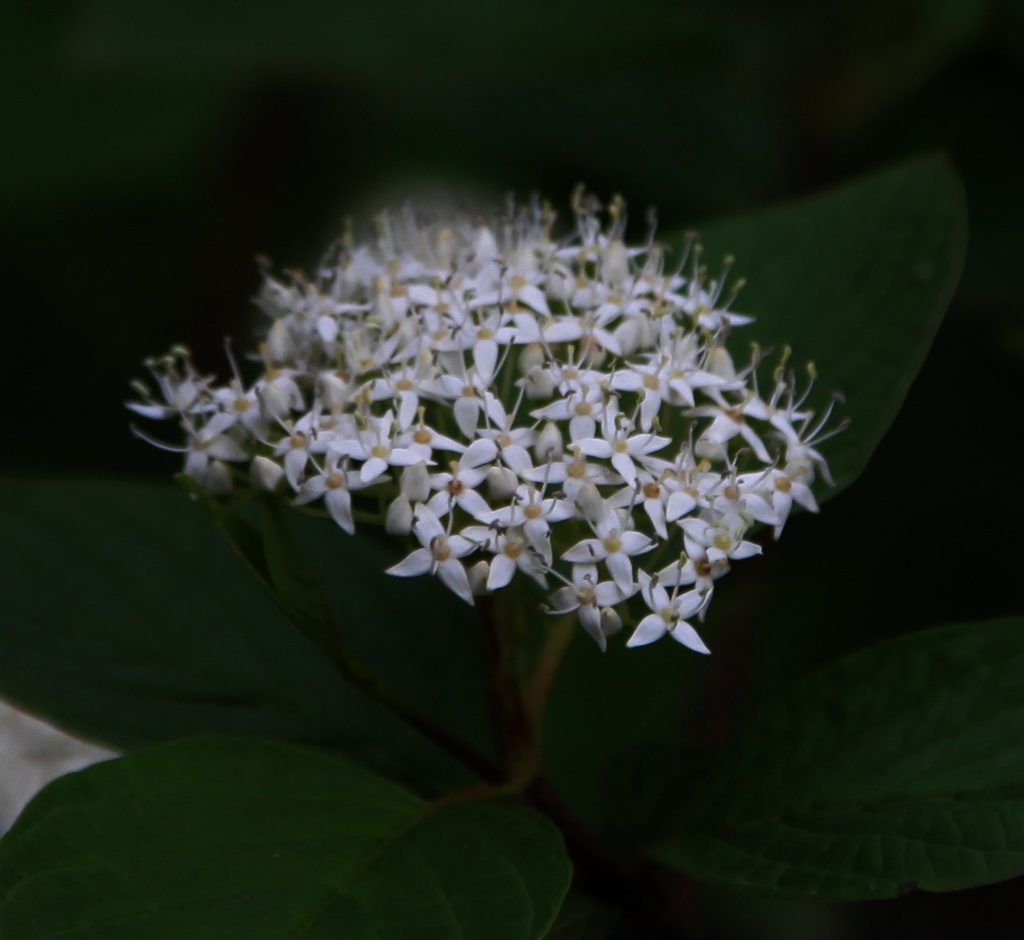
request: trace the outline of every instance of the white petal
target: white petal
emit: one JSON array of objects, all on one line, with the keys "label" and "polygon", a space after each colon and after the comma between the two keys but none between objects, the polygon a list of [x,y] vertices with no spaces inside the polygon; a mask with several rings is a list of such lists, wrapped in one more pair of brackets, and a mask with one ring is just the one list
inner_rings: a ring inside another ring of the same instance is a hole
[{"label": "white petal", "polygon": [[487,584],[489,590],[496,590],[509,584],[517,569],[515,561],[503,552],[492,558]]},{"label": "white petal", "polygon": [[600,582],[595,587],[595,598],[599,606],[604,607],[614,606],[631,596],[636,592],[638,586],[634,585],[631,591],[625,591],[613,582]]},{"label": "white petal", "polygon": [[459,428],[467,438],[473,438],[476,432],[481,404],[480,400],[474,397],[460,396],[455,402],[453,408],[454,417]]},{"label": "white petal", "polygon": [[445,535],[445,530],[436,514],[426,506],[421,503],[417,503],[414,510],[414,519],[413,528],[422,545],[426,546],[435,538]]},{"label": "white petal", "polygon": [[459,461],[459,468],[475,468],[494,460],[498,452],[497,444],[491,439],[487,438],[481,438],[473,441],[465,451]]},{"label": "white petal", "polygon": [[364,484],[368,484],[383,474],[388,469],[388,462],[381,458],[372,456],[360,467],[360,479]]},{"label": "white petal", "polygon": [[589,564],[607,557],[607,552],[601,540],[595,539],[585,539],[563,552],[562,557],[565,561]]},{"label": "white petal", "polygon": [[419,400],[417,393],[410,391],[401,391],[399,397],[398,419],[400,428],[407,429],[411,426],[416,417]]},{"label": "white petal", "polygon": [[656,614],[650,614],[642,619],[627,643],[627,647],[635,647],[648,644],[660,639],[666,631],[666,624],[663,618]]},{"label": "white petal", "polygon": [[628,453],[616,452],[611,457],[611,463],[615,470],[623,477],[627,484],[631,485],[637,476],[635,464]]},{"label": "white petal", "polygon": [[441,581],[458,596],[472,606],[474,602],[468,576],[461,562],[454,559],[449,559],[438,564],[437,574]]},{"label": "white petal", "polygon": [[433,565],[433,554],[427,549],[421,548],[415,550],[408,556],[397,564],[388,569],[385,573],[401,577],[419,576],[430,572]]},{"label": "white petal", "polygon": [[446,516],[450,511],[454,503],[451,493],[446,489],[442,489],[433,495],[426,505],[428,510],[438,518]]},{"label": "white petal", "polygon": [[699,636],[694,628],[684,621],[677,621],[669,632],[673,639],[685,646],[697,652],[710,655],[710,651]]},{"label": "white petal", "polygon": [[478,375],[485,378],[489,381],[494,374],[498,355],[498,344],[493,340],[478,340],[473,347],[473,361]]},{"label": "white petal", "polygon": [[580,452],[588,456],[607,459],[612,456],[614,452],[611,443],[601,438],[592,437],[574,442],[578,445]]},{"label": "white petal", "polygon": [[675,521],[690,512],[697,505],[697,501],[688,493],[681,491],[675,491],[669,497],[666,509],[666,517],[669,522]]},{"label": "white petal", "polygon": [[607,555],[605,563],[616,585],[624,591],[631,591],[633,586],[633,568],[629,557],[621,552],[614,552]]},{"label": "white petal", "polygon": [[698,591],[693,590],[685,593],[676,597],[674,605],[676,615],[682,620],[685,620],[692,616],[705,607],[708,601],[708,596]]},{"label": "white petal", "polygon": [[483,521],[483,518],[491,511],[491,507],[481,495],[474,490],[470,489],[466,489],[457,499],[459,506],[476,519]]},{"label": "white petal", "polygon": [[338,334],[338,322],[333,316],[324,315],[318,318],[317,325],[317,330],[321,339],[324,344],[329,346],[333,344]]},{"label": "white petal", "polygon": [[547,316],[550,312],[544,294],[540,289],[533,285],[526,285],[519,290],[517,294],[517,298],[520,302],[538,312]]},{"label": "white petal", "polygon": [[666,525],[664,505],[658,497],[644,500],[644,508],[647,513],[656,532],[661,538],[668,539],[668,534]]},{"label": "white petal", "polygon": [[580,607],[578,615],[578,619],[585,630],[595,641],[603,652],[607,650],[607,640],[605,635],[601,628],[601,620],[599,610],[593,605],[585,605]]},{"label": "white petal", "polygon": [[572,342],[582,337],[584,333],[581,323],[575,317],[560,317],[552,324],[544,327],[543,336],[548,343]]},{"label": "white petal", "polygon": [[[406,448],[395,448],[389,453],[388,463],[393,466],[399,466],[403,467],[415,465],[423,461],[422,456],[413,450]],[[435,461],[426,461],[431,465]]]},{"label": "white petal", "polygon": [[734,560],[740,560],[754,556],[762,553],[761,547],[755,543],[744,541],[740,541],[730,553],[728,557]]},{"label": "white petal", "polygon": [[502,449],[502,457],[506,465],[514,472],[518,475],[528,471],[532,468],[533,464],[528,451],[523,447],[513,444]]},{"label": "white petal", "polygon": [[619,537],[622,547],[622,553],[629,555],[639,554],[650,550],[655,546],[656,542],[647,535],[636,531],[628,531],[622,533]]},{"label": "white petal", "polygon": [[354,535],[355,527],[351,509],[351,495],[346,488],[337,487],[332,489],[328,489],[324,498],[324,502],[331,516],[344,531]]}]

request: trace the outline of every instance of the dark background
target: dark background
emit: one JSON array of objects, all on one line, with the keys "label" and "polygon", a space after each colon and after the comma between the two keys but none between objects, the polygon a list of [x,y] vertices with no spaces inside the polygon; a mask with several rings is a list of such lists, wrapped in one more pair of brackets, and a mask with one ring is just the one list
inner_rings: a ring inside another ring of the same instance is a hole
[{"label": "dark background", "polygon": [[[143,357],[182,340],[194,349],[200,369],[224,373],[222,340],[230,334],[243,346],[259,325],[250,300],[259,283],[254,255],[267,254],[277,266],[311,267],[344,220],[421,193],[495,202],[538,190],[560,206],[579,180],[601,195],[626,194],[638,225],[651,204],[667,230],[803,195],[932,148],[945,149],[965,179],[972,236],[962,286],[909,401],[864,477],[815,519],[797,518],[765,561],[775,602],[766,627],[776,631],[756,680],[765,687],[874,639],[943,622],[1024,612],[1019,533],[1024,512],[1017,455],[1024,357],[1021,198],[1024,8],[1008,0],[868,0],[855,4],[721,0],[706,3],[468,2],[151,2],[100,0],[39,4],[0,15],[0,71],[4,75],[0,149],[0,255],[4,262],[0,390],[4,472],[21,474],[168,475],[178,463],[129,436],[123,403]],[[806,938],[897,936],[904,929],[940,937],[1019,937],[1024,919],[1024,882],[868,905],[787,905],[726,896],[709,902],[709,916],[724,936]]]}]

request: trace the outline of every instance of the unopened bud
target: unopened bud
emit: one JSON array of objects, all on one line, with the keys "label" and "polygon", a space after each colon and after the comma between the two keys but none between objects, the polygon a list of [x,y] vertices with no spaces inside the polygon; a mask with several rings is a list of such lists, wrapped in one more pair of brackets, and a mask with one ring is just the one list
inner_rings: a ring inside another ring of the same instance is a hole
[{"label": "unopened bud", "polygon": [[545,463],[551,460],[557,460],[561,458],[563,453],[563,440],[561,431],[555,423],[548,421],[538,435],[534,448],[537,459],[540,463]]},{"label": "unopened bud", "polygon": [[629,276],[629,260],[627,251],[623,242],[620,238],[614,238],[607,243],[602,252],[602,273],[604,281],[614,287],[621,286]]},{"label": "unopened bud", "polygon": [[620,616],[614,608],[608,607],[600,608],[600,625],[602,633],[606,637],[612,636],[619,632],[622,628],[623,624]]},{"label": "unopened bud", "polygon": [[541,368],[544,364],[545,360],[545,356],[543,348],[539,342],[528,343],[520,355],[518,362],[520,372],[524,375],[528,375],[532,370]]},{"label": "unopened bud", "polygon": [[405,468],[402,473],[400,483],[400,491],[411,503],[426,502],[430,495],[430,487],[429,476],[426,463],[421,461]]},{"label": "unopened bud", "polygon": [[405,535],[411,532],[414,514],[411,502],[404,494],[399,494],[389,505],[386,512],[384,527],[387,533],[393,535]]},{"label": "unopened bud", "polygon": [[527,398],[534,400],[541,400],[551,398],[554,393],[556,386],[555,380],[549,371],[541,367],[536,367],[529,370],[524,381],[524,390]]},{"label": "unopened bud", "polygon": [[596,524],[604,518],[608,511],[607,505],[597,488],[592,482],[586,480],[580,488],[575,500],[575,506],[582,516],[589,522]]},{"label": "unopened bud", "polygon": [[276,491],[284,475],[283,467],[264,456],[255,456],[250,468],[250,482],[255,489],[268,492]]},{"label": "unopened bud", "polygon": [[547,296],[554,301],[567,302],[571,299],[575,285],[575,280],[568,268],[562,265],[555,265],[548,271],[545,285]]},{"label": "unopened bud", "polygon": [[278,364],[288,362],[296,356],[297,352],[286,321],[277,319],[272,326],[268,335],[266,343],[267,355],[271,361]]},{"label": "unopened bud", "polygon": [[492,466],[487,472],[486,478],[490,495],[493,500],[500,502],[510,499],[515,493],[518,486],[518,478],[514,471],[507,467],[499,466]]},{"label": "unopened bud", "polygon": [[736,380],[736,372],[731,356],[723,346],[716,345],[709,348],[707,352],[706,363],[707,371],[729,381]]},{"label": "unopened bud", "polygon": [[205,491],[212,496],[223,496],[231,492],[233,484],[231,472],[227,464],[219,460],[215,460],[210,463],[206,469],[202,483]]},{"label": "unopened bud", "polygon": [[481,227],[477,231],[473,246],[474,258],[477,263],[482,263],[500,258],[500,252],[494,236],[490,229],[486,227]]},{"label": "unopened bud", "polygon": [[481,560],[467,570],[467,574],[471,592],[473,596],[483,596],[490,593],[487,584],[490,572],[490,564],[485,560]]},{"label": "unopened bud", "polygon": [[263,417],[284,418],[290,411],[290,398],[286,390],[273,383],[269,382],[260,387],[259,392],[260,400],[263,410]]},{"label": "unopened bud", "polygon": [[350,399],[350,385],[343,380],[335,373],[325,371],[320,373],[317,380],[318,395],[324,406],[331,409],[340,408],[348,404]]}]

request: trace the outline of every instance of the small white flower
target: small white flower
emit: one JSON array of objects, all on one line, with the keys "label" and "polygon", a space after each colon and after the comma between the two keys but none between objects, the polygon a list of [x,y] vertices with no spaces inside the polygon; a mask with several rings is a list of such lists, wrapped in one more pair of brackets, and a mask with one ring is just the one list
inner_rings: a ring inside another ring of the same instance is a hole
[{"label": "small white flower", "polygon": [[401,577],[411,577],[426,574],[435,574],[451,590],[470,605],[474,603],[472,591],[466,570],[460,560],[477,549],[477,544],[459,535],[451,535],[444,528],[437,517],[424,505],[419,504],[415,507],[412,531],[422,547],[415,550],[399,563],[388,569],[386,573]]},{"label": "small white flower", "polygon": [[412,449],[400,447],[395,439],[398,429],[391,411],[381,417],[368,419],[366,428],[358,433],[358,437],[335,441],[330,446],[332,452],[362,462],[359,472],[363,484],[369,484],[386,472],[391,467],[408,467],[421,462],[422,457]]},{"label": "small white flower", "polygon": [[488,466],[497,456],[497,447],[492,440],[478,438],[465,452],[458,461],[451,464],[451,472],[432,474],[431,487],[439,491],[430,498],[427,505],[431,512],[439,518],[445,516],[457,505],[474,518],[484,519],[492,508],[475,489],[486,479]]},{"label": "small white flower", "polygon": [[672,442],[670,438],[653,434],[649,431],[631,434],[632,424],[622,416],[615,405],[610,403],[605,410],[602,422],[602,438],[592,437],[577,441],[580,452],[588,456],[608,459],[612,466],[622,477],[627,484],[632,485],[637,479],[637,463],[644,465],[648,456],[667,447]]},{"label": "small white flower", "polygon": [[626,600],[634,591],[626,591],[612,581],[599,582],[596,564],[578,564],[573,566],[571,581],[559,575],[566,585],[558,590],[550,597],[548,612],[556,616],[577,611],[580,623],[598,644],[602,650],[606,649],[607,638],[622,625],[603,612]]},{"label": "small white flower", "polygon": [[671,595],[659,582],[642,570],[639,575],[641,596],[651,612],[641,620],[627,643],[631,647],[649,644],[661,638],[667,633],[678,642],[697,652],[706,654],[711,653],[695,629],[686,620],[706,607],[707,598],[694,590],[681,594],[676,590]]},{"label": "small white flower", "polygon": [[327,456],[319,473],[307,477],[294,501],[295,505],[303,505],[321,497],[329,513],[334,520],[342,529],[350,534],[354,533],[355,527],[352,515],[351,491],[361,489],[366,485],[359,472],[348,470],[346,466],[338,466],[340,455],[335,453]]},{"label": "small white flower", "polygon": [[587,564],[603,562],[617,585],[624,591],[631,592],[634,581],[631,557],[648,552],[656,546],[656,540],[639,532],[623,529],[621,520],[615,511],[611,510],[593,527],[597,538],[584,539],[562,554],[563,560],[575,563]]}]

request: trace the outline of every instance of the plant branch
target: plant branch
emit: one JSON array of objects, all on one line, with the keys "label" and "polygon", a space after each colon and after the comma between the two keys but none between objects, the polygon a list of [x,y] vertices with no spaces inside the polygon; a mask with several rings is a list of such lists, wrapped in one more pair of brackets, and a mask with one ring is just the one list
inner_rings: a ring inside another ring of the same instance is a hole
[{"label": "plant branch", "polygon": [[527,780],[533,776],[539,763],[539,754],[532,717],[527,708],[525,696],[526,649],[528,633],[523,610],[518,598],[511,598],[500,605],[492,594],[478,599],[487,643],[488,685],[493,726],[504,761],[506,781]]}]

